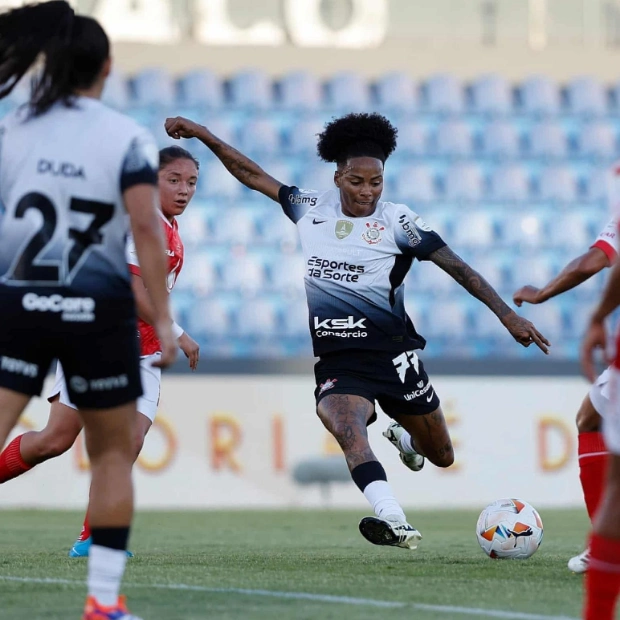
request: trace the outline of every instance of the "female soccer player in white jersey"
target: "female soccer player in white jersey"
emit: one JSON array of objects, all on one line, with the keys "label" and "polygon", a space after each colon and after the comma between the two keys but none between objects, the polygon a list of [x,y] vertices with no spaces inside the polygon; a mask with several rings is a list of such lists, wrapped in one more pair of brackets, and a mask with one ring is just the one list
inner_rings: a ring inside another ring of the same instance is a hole
[{"label": "female soccer player in white jersey", "polygon": [[[578,433],[578,449],[580,476],[587,512],[592,522],[602,499],[605,476],[608,464],[608,454],[602,432],[602,418],[609,407],[611,369],[607,368],[596,380],[580,406],[576,418]],[[579,285],[604,269],[611,266],[617,260],[617,250],[618,222],[614,216],[606,225],[588,251],[572,260],[558,275],[540,289],[530,285],[523,286],[514,293],[513,300],[519,308],[523,303],[540,304]],[[576,573],[585,573],[589,559],[589,550],[588,549],[568,560],[568,569]]]},{"label": "female soccer player in white jersey", "polygon": [[[68,395],[62,366],[58,364],[55,383],[48,398],[51,404],[49,420],[45,428],[40,431],[31,431],[16,437],[0,455],[0,485],[29,471],[35,466],[64,453],[72,447],[82,428],[82,421]],[[177,217],[182,215],[194,196],[199,172],[199,164],[187,150],[174,146],[163,149],[159,152],[159,168],[158,181],[161,210],[160,222],[166,239],[167,271],[167,289],[171,291],[182,268],[184,257],[184,249],[178,232]],[[137,415],[134,430],[134,454],[136,459],[155,417],[160,393],[161,369],[154,364],[161,358],[161,346],[153,326],[154,318],[153,307],[145,287],[136,253],[135,242],[130,238],[127,245],[127,257],[137,309],[140,344],[140,369],[144,394],[137,401]],[[175,323],[173,328],[179,346],[188,358],[191,370],[196,370],[199,357],[199,345]],[[87,516],[80,536],[70,551],[70,557],[87,557],[92,540]]]},{"label": "female soccer player in white jersey", "polygon": [[133,511],[132,466],[134,461],[133,428],[141,387],[135,306],[124,256],[128,212],[146,286],[153,305],[156,330],[163,347],[159,367],[173,363],[176,353],[166,287],[166,264],[157,201],[157,149],[153,137],[129,118],[105,107],[99,100],[110,69],[109,40],[96,20],[76,15],[67,2],[55,1],[26,6],[0,14],[0,99],[8,94],[36,61],[40,70],[27,105],[0,121],[0,197],[3,207],[0,229],[0,444],[4,444],[10,431],[33,395],[39,395],[52,359],[59,358],[66,374],[68,395],[78,408],[84,425],[92,472],[90,514],[93,541],[88,568],[88,595],[83,618],[87,620],[133,620],[118,592],[125,566],[127,542]]},{"label": "female soccer player in white jersey", "polygon": [[418,334],[405,311],[403,280],[414,258],[433,261],[491,309],[517,341],[526,346],[535,343],[546,353],[548,343],[532,324],[514,313],[479,274],[465,264],[423,220],[406,206],[382,201],[384,163],[396,147],[396,129],[379,114],[350,114],[329,123],[319,137],[318,152],[322,160],[337,163],[333,190],[320,192],[289,187],[272,178],[256,164],[201,126],[181,117],[166,120],[166,129],[173,138],[199,138],[240,182],[280,203],[285,213],[298,227],[307,268],[305,282],[315,356],[320,358],[315,367],[317,414],[342,447],[353,479],[375,511],[376,517],[365,517],[360,524],[361,535],[374,544],[415,548],[421,536],[408,522],[387,481],[386,473],[369,446],[366,427],[375,420],[375,400],[394,421],[385,434],[400,451],[403,462],[413,470],[421,469],[424,457],[439,467],[450,467],[454,458],[448,429],[435,391],[415,350],[425,347],[425,340]]}]

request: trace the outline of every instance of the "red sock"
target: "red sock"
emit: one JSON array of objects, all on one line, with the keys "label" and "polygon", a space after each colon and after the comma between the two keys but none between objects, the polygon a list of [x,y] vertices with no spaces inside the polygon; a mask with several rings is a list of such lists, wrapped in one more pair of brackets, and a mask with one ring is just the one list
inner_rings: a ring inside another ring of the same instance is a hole
[{"label": "red sock", "polygon": [[23,435],[20,435],[11,441],[5,449],[0,455],[0,484],[6,482],[15,478],[30,470],[33,466],[29,465],[22,459],[20,451],[20,446]]},{"label": "red sock", "polygon": [[78,538],[79,541],[83,541],[91,537],[91,532],[88,517],[88,512],[87,512],[84,519],[83,526],[82,530],[79,537]]},{"label": "red sock", "polygon": [[580,473],[580,478],[588,514],[592,521],[602,499],[608,462],[608,452],[601,432],[587,432],[578,434],[578,449]]},{"label": "red sock", "polygon": [[615,606],[620,590],[620,540],[606,538],[593,534],[590,540],[590,559],[586,577],[586,602],[584,614],[584,620],[613,620]]}]

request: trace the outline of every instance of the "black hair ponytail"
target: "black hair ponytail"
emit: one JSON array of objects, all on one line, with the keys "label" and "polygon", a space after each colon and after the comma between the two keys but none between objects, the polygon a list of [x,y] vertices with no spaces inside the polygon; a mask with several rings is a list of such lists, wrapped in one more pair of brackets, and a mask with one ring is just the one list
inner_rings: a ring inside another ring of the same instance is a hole
[{"label": "black hair ponytail", "polygon": [[59,101],[70,106],[76,89],[87,88],[93,85],[109,55],[109,39],[96,20],[76,15],[70,5],[64,0],[53,1],[27,5],[0,14],[0,99],[7,96],[42,55],[44,64],[33,80],[30,101],[30,111],[34,116],[42,114]]},{"label": "black hair ponytail", "polygon": [[159,170],[161,170],[171,163],[180,159],[186,159],[192,161],[196,166],[198,171],[200,168],[199,160],[194,157],[189,151],[178,146],[171,146],[162,149],[159,151],[160,161]]}]

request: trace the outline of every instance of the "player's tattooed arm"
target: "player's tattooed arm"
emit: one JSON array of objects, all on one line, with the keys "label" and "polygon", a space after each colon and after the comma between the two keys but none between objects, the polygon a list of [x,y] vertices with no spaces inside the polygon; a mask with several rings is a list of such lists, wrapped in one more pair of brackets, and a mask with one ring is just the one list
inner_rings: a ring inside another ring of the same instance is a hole
[{"label": "player's tattooed arm", "polygon": [[444,246],[429,255],[429,259],[447,273],[473,296],[486,305],[500,320],[505,327],[518,342],[527,347],[534,342],[543,352],[547,353],[549,342],[539,333],[531,322],[516,314],[501,298],[490,284],[476,271],[471,267],[447,246]]},{"label": "player's tattooed arm", "polygon": [[259,165],[239,151],[216,136],[205,127],[183,117],[167,118],[165,128],[168,134],[174,139],[187,138],[197,138],[214,153],[230,173],[240,182],[251,189],[258,191],[275,201],[279,201],[278,194],[280,188],[283,184],[266,173]]}]

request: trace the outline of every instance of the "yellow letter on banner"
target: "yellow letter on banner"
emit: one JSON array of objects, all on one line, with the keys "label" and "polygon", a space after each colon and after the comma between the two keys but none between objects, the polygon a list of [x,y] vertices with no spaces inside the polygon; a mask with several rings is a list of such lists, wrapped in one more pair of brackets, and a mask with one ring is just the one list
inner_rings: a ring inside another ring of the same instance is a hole
[{"label": "yellow letter on banner", "polygon": [[[571,429],[564,420],[556,417],[547,416],[540,419],[538,423],[537,435],[539,463],[543,471],[547,472],[560,470],[567,464],[573,452],[573,439]],[[554,443],[561,442],[561,446],[559,450],[556,448],[551,455],[550,442],[555,439]]]},{"label": "yellow letter on banner", "polygon": [[241,472],[242,468],[233,451],[238,447],[241,442],[242,435],[241,426],[234,416],[230,414],[214,414],[210,419],[211,449],[212,450],[211,459],[212,466],[214,470],[219,470],[227,467],[237,473]]}]

